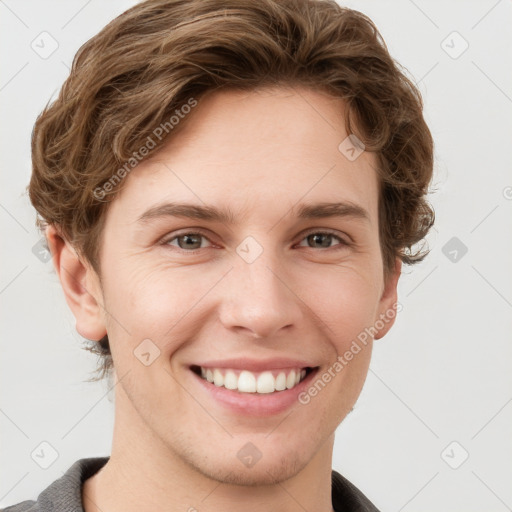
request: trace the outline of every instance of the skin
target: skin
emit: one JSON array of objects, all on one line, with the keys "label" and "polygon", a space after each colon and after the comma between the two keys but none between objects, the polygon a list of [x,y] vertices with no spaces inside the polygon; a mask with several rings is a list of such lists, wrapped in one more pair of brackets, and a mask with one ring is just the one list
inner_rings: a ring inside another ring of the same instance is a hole
[{"label": "skin", "polygon": [[[337,148],[346,137],[343,101],[310,89],[283,87],[246,92],[226,91],[205,95],[174,136],[154,158],[143,161],[123,180],[122,189],[108,210],[100,249],[101,280],[52,226],[46,232],[67,301],[75,316],[77,332],[89,339],[99,339],[108,331],[115,368],[115,423],[111,458],[104,468],[84,483],[83,499],[86,512],[155,510],[248,511],[331,511],[331,471],[334,431],[352,409],[365,382],[371,355],[371,340],[308,405],[296,404],[286,412],[266,417],[250,417],[230,411],[213,400],[206,399],[188,365],[198,361],[236,357],[262,358],[304,357],[325,372],[362,332],[396,304],[400,262],[385,283],[378,230],[378,186],[375,155],[364,152],[352,163]],[[173,217],[137,222],[143,211],[165,201],[183,201],[232,209],[237,224]],[[365,209],[369,218],[339,217],[304,220],[294,214],[299,203],[349,201]],[[132,354],[142,340],[150,338],[161,354],[147,367]],[[248,235],[252,236],[264,250],[250,265],[235,250]],[[263,456],[249,469],[237,459],[237,451],[251,441]],[[178,236],[201,228],[202,232],[193,255]],[[322,243],[308,239],[308,235],[327,231],[335,234]],[[382,338],[394,322],[390,319],[374,338]]]}]

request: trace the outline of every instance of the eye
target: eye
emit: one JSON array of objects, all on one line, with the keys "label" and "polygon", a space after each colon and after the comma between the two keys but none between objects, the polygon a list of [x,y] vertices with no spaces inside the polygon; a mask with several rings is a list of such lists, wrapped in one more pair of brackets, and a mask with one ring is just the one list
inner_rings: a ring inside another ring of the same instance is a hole
[{"label": "eye", "polygon": [[[186,233],[179,234],[162,241],[162,244],[176,247],[186,252],[192,252],[209,246],[203,244],[202,241],[205,240],[211,245],[210,239],[200,232],[184,232]],[[306,234],[302,241],[312,244],[320,244],[313,248],[328,249],[333,247],[331,244],[333,240],[337,240],[339,243],[334,245],[334,247],[338,246],[339,249],[349,246],[351,244],[339,236],[333,233],[326,231],[317,231]],[[302,242],[297,246],[304,246]]]},{"label": "eye", "polygon": [[162,242],[165,245],[171,245],[176,246],[172,242],[176,241],[177,243],[177,247],[187,252],[191,252],[205,247],[201,244],[201,239],[208,240],[206,236],[200,233],[187,232],[182,234],[177,235]]},{"label": "eye", "polygon": [[[329,232],[324,232],[320,231],[318,232],[311,232],[305,236],[304,240],[308,243],[316,244],[320,244],[320,247],[312,247],[315,248],[321,248],[326,249],[331,248],[331,241],[334,239],[338,240],[341,243],[337,244],[341,248],[351,245],[349,243],[339,236],[333,233]],[[299,246],[303,246],[300,243]]]}]

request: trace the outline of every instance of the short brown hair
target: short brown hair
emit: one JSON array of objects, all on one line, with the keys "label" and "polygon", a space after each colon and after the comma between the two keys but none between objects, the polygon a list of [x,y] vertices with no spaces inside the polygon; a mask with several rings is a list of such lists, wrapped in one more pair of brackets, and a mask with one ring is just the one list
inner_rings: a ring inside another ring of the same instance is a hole
[{"label": "short brown hair", "polygon": [[[103,186],[147,141],[157,126],[162,126],[182,105],[211,91],[222,88],[249,90],[267,86],[303,86],[323,91],[345,100],[347,107],[346,130],[364,142],[366,150],[376,152],[380,185],[379,208],[379,229],[385,276],[389,275],[397,258],[408,264],[422,260],[428,252],[422,249],[414,252],[411,247],[424,239],[434,221],[434,211],[425,198],[433,173],[433,139],[422,114],[423,106],[420,92],[390,55],[380,34],[371,20],[360,12],[342,7],[332,0],[146,0],[121,14],[81,47],[75,56],[70,73],[56,100],[45,108],[36,121],[32,138],[33,171],[29,187],[30,200],[38,212],[37,225],[41,228],[48,224],[54,225],[100,275],[99,249],[106,210],[118,187],[106,192],[106,201],[95,196],[94,191]],[[113,367],[107,337],[100,342],[103,374]],[[168,129],[162,140],[176,132]]]}]

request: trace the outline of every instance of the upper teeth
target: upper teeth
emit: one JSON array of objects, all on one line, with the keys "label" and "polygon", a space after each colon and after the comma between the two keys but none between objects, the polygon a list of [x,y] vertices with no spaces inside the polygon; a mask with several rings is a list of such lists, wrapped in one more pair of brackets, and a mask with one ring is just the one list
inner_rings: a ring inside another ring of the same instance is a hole
[{"label": "upper teeth", "polygon": [[306,374],[306,370],[300,368],[275,372],[267,371],[258,374],[245,370],[239,370],[212,368],[205,368],[201,367],[201,376],[205,379],[217,386],[248,393],[270,393],[292,388],[300,382]]}]

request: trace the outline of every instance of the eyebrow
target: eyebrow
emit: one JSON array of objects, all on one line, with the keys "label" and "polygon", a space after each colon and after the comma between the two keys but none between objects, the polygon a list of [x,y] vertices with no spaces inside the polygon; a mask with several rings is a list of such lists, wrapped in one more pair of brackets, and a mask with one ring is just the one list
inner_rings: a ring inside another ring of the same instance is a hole
[{"label": "eyebrow", "polygon": [[[212,206],[205,206],[188,203],[179,203],[171,202],[152,207],[143,213],[137,220],[137,222],[145,223],[154,219],[165,217],[178,217],[201,220],[212,221],[233,225],[237,224],[236,216],[230,208],[222,209]],[[350,217],[370,221],[370,217],[367,211],[362,207],[351,202],[337,202],[333,203],[325,202],[310,204],[302,204],[292,210],[297,210],[297,217],[301,219],[314,219],[334,217]]]}]

